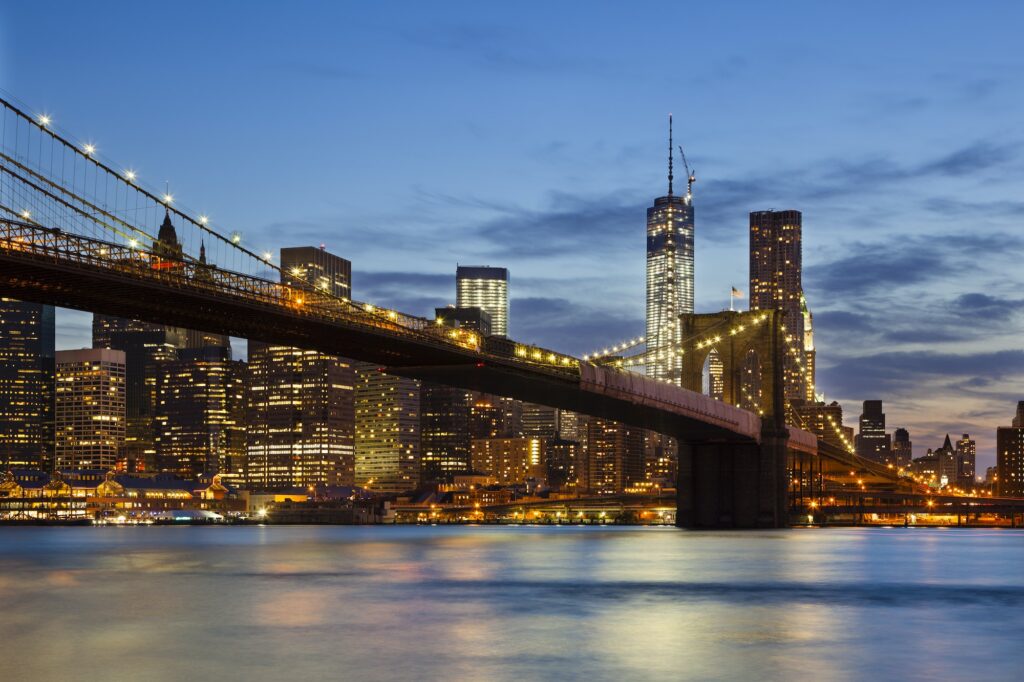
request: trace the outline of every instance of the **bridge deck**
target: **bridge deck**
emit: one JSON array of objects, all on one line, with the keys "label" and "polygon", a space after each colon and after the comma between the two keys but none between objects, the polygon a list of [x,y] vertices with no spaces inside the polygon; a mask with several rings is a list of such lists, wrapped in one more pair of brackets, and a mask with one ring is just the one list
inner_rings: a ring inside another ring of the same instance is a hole
[{"label": "bridge deck", "polygon": [[[389,373],[498,394],[624,422],[672,435],[695,439],[759,441],[761,421],[756,415],[698,393],[550,353],[553,362],[536,361],[515,354],[499,355],[461,339],[448,339],[443,329],[412,328],[379,314],[318,299],[315,292],[188,261],[169,261],[147,251],[30,224],[0,220],[0,295],[307,348],[380,365]],[[793,431],[791,438],[798,447],[807,447],[808,436]]]}]

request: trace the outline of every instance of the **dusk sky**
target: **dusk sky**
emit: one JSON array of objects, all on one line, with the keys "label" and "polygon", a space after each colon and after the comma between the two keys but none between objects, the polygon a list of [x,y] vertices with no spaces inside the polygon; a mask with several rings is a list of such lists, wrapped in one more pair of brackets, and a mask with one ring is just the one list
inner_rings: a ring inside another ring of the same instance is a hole
[{"label": "dusk sky", "polygon": [[[979,440],[979,471],[994,463],[995,427],[1008,424],[1024,389],[1019,259],[1024,251],[1024,53],[1021,49],[1024,6],[1019,3],[888,2],[684,3],[176,3],[8,2],[0,11],[0,88],[31,110],[49,112],[60,130],[97,144],[102,157],[137,169],[143,182],[162,189],[168,180],[180,206],[208,213],[219,230],[239,230],[253,250],[319,243],[354,262],[354,297],[422,315],[453,301],[456,263],[507,266],[511,272],[511,336],[579,355],[643,332],[645,208],[666,190],[666,118],[670,111],[695,172],[697,312],[727,307],[729,286],[747,289],[747,213],[759,209],[799,209],[804,215],[804,285],[815,319],[820,391],[844,404],[847,425],[855,425],[863,399],[884,399],[889,428],[909,427],[916,457],[950,434],[970,433]],[[88,346],[89,314],[61,311],[59,348]]]}]

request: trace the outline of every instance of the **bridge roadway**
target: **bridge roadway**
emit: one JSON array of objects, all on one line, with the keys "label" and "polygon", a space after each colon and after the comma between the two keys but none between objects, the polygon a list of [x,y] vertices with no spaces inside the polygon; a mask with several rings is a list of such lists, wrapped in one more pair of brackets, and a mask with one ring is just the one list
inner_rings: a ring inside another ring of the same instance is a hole
[{"label": "bridge roadway", "polygon": [[[376,364],[388,373],[501,395],[623,422],[679,438],[682,451],[689,442],[706,446],[697,469],[681,465],[681,500],[702,505],[704,512],[696,517],[681,508],[683,524],[710,526],[785,525],[785,477],[787,448],[816,456],[818,444],[814,434],[763,422],[757,415],[695,392],[510,341],[501,345],[453,330],[403,322],[398,313],[353,305],[312,291],[233,272],[190,260],[168,260],[138,247],[103,241],[12,219],[0,221],[0,295],[72,308],[302,347]],[[708,469],[708,460],[726,462]],[[733,445],[744,449],[731,458]],[[713,499],[709,507],[698,498]],[[767,433],[772,443],[761,443]]]}]

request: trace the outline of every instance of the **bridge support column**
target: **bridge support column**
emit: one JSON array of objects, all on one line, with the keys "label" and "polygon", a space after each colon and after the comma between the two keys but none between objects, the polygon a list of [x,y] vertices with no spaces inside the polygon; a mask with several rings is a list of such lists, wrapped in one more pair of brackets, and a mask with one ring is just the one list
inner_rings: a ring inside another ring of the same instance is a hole
[{"label": "bridge support column", "polygon": [[776,528],[788,525],[786,471],[788,433],[784,429],[781,433],[769,432],[762,434],[762,443],[706,442],[679,442],[676,525],[680,527],[698,529],[755,528]]}]

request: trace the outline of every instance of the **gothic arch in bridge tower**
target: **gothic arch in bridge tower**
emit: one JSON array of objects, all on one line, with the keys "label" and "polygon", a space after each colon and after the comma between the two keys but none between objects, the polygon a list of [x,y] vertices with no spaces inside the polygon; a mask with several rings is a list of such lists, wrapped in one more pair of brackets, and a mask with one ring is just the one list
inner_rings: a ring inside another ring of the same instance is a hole
[{"label": "gothic arch in bridge tower", "polygon": [[726,402],[766,416],[783,415],[775,410],[776,405],[782,406],[781,377],[783,352],[780,328],[782,317],[775,311],[723,311],[719,313],[684,315],[680,317],[681,336],[684,340],[682,363],[682,387],[707,394],[706,373],[716,360],[721,363],[721,398]]}]

